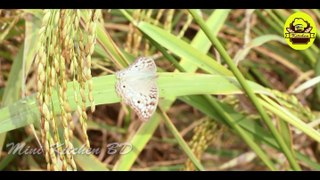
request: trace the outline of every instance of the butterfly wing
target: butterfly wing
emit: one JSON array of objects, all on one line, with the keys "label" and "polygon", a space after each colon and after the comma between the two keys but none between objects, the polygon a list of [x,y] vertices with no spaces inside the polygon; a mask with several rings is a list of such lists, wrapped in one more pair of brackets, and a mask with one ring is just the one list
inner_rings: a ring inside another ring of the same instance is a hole
[{"label": "butterfly wing", "polygon": [[140,57],[136,59],[129,67],[118,72],[116,72],[116,75],[118,79],[126,79],[131,78],[137,76],[139,77],[139,74],[145,75],[155,75],[157,69],[153,59],[152,58],[144,57]]},{"label": "butterfly wing", "polygon": [[154,59],[141,57],[139,58],[132,64],[126,69],[120,71],[116,73],[117,79],[116,86],[116,90],[118,94],[123,100],[129,106],[137,113],[140,120],[145,121],[149,120],[155,111],[157,106],[159,93],[156,82],[156,66],[153,60]]}]

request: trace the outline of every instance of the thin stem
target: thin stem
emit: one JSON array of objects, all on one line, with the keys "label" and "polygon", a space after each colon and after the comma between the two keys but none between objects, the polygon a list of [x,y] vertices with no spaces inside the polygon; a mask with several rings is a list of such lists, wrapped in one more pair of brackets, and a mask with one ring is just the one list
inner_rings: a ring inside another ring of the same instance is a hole
[{"label": "thin stem", "polygon": [[174,136],[178,143],[190,159],[193,163],[199,170],[203,171],[205,170],[201,163],[199,161],[195,156],[194,154],[188,145],[179,133],[178,131],[172,123],[171,121],[165,112],[159,107],[158,109],[159,113],[162,117],[163,118],[166,125]]},{"label": "thin stem", "polygon": [[276,169],[272,162],[271,161],[265,154],[259,146],[252,140],[250,136],[248,136],[246,132],[236,123],[233,120],[228,113],[226,113],[218,103],[208,95],[204,95],[205,97],[209,102],[217,111],[217,112],[221,117],[221,118],[225,119],[228,124],[236,131],[237,131],[240,136],[241,136],[251,149],[255,151],[255,152],[260,158],[271,170],[275,171]]},{"label": "thin stem", "polygon": [[222,56],[230,68],[232,72],[239,82],[248,96],[251,101],[254,105],[262,118],[270,130],[273,135],[286,156],[290,164],[294,170],[301,170],[300,166],[299,166],[294,157],[291,151],[288,147],[285,142],[276,129],[272,123],[272,122],[270,118],[265,111],[254,93],[248,85],[245,79],[241,73],[235,65],[233,61],[224,48],[220,42],[211,32],[203,20],[197,13],[195,10],[189,10],[194,19],[200,27],[204,32],[211,42]]}]

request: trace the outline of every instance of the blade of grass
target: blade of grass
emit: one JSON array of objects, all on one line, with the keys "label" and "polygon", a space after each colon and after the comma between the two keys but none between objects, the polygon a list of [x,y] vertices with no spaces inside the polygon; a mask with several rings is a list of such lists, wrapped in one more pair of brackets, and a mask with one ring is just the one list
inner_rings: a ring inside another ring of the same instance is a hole
[{"label": "blade of grass", "polygon": [[[314,94],[315,92],[315,98],[317,98],[313,101],[320,102],[320,84],[316,84],[318,85],[315,85]],[[314,68],[315,74],[315,76],[320,76],[320,60],[318,60]]]},{"label": "blade of grass", "polygon": [[259,122],[253,121],[249,119],[242,114],[234,110],[230,105],[224,104],[220,102],[213,97],[206,97],[198,95],[194,95],[190,96],[180,97],[179,99],[197,109],[209,117],[216,120],[216,121],[224,124],[231,128],[230,123],[231,122],[227,122],[225,119],[221,118],[216,118],[221,116],[215,111],[217,110],[212,110],[213,108],[210,102],[208,101],[216,101],[223,109],[225,113],[229,115],[232,119],[231,123],[233,123],[237,124],[247,131],[249,135],[251,135],[254,140],[258,141],[262,141],[278,149],[278,145],[270,133],[265,130],[260,124]]},{"label": "blade of grass", "polygon": [[[135,160],[138,156],[142,149],[150,139],[153,133],[160,122],[158,112],[153,119],[146,123],[141,126],[137,132],[133,137],[129,139],[132,144],[137,147],[134,152],[126,154],[121,156],[114,169],[119,170],[126,170],[130,169]],[[230,10],[215,10],[209,18],[207,24],[212,27],[213,31],[217,33],[222,26]],[[199,50],[204,53],[208,51],[210,46],[210,43],[204,34],[200,30],[190,44]],[[175,98],[169,99],[167,95],[166,102],[160,102],[161,107],[165,110],[170,108],[171,104],[174,102]],[[185,61],[182,59],[180,63],[183,65],[182,69],[187,67],[192,68],[191,72],[195,71],[196,67],[191,63],[187,63],[190,61]],[[124,14],[131,22],[135,23],[129,14]],[[155,122],[149,122],[153,120]]]},{"label": "blade of grass", "polygon": [[[165,121],[167,120],[165,116],[160,113],[156,113],[149,121],[143,124],[142,125],[138,130],[136,134],[130,139],[129,140],[131,143],[133,147],[133,151],[129,153],[125,154],[121,156],[120,160],[118,160],[113,169],[114,170],[126,170],[130,169],[136,158],[141,151],[144,146],[149,140],[151,137],[153,133],[149,133],[150,130],[150,132],[154,132],[157,126],[160,122],[160,118],[159,114],[161,114]],[[188,156],[199,170],[204,170],[203,166],[201,165],[193,153],[179,134],[179,133],[172,124],[167,124],[172,132],[176,138],[181,147]]]},{"label": "blade of grass", "polygon": [[245,58],[252,48],[260,46],[270,41],[276,41],[280,42],[284,44],[286,44],[285,39],[284,41],[283,37],[276,35],[261,35],[263,36],[259,36],[251,41],[242,49],[237,52],[234,58],[234,61],[237,63],[241,61]]},{"label": "blade of grass", "polygon": [[319,171],[320,169],[320,164],[318,164],[318,163],[311,160],[305,155],[301,154],[300,152],[296,152],[297,158],[298,158],[302,161],[306,163],[309,167],[311,167],[315,170]]},{"label": "blade of grass", "polygon": [[[8,165],[16,158],[18,157],[19,153],[22,153],[19,151],[16,151],[20,148],[15,149],[13,148],[14,149],[11,153],[6,155],[0,163],[0,170],[2,170]],[[29,136],[27,137],[22,141],[18,143],[22,144],[21,145],[25,145],[29,142],[35,138],[33,136]],[[26,146],[22,146],[24,147]],[[19,152],[17,153],[15,152]]]},{"label": "blade of grass", "polygon": [[302,131],[307,135],[314,139],[315,140],[320,143],[320,133],[316,130],[311,127],[298,118],[292,114],[287,110],[276,103],[269,98],[265,96],[261,95],[265,101],[260,100],[260,103],[269,110],[270,110],[281,118],[287,122],[291,124],[298,129]]},{"label": "blade of grass", "polygon": [[[109,171],[109,170],[106,166],[106,164],[104,164],[97,159],[96,156],[90,153],[89,155],[84,152],[86,151],[83,151],[83,154],[75,154],[75,156],[74,157],[77,164],[82,170],[87,171]],[[83,148],[83,143],[81,143],[78,139],[74,138],[72,142],[74,144],[75,148],[79,148],[79,151],[81,151],[82,146]]]},{"label": "blade of grass", "polygon": [[297,170],[301,170],[301,169],[299,165],[296,161],[293,155],[281,136],[273,125],[271,120],[259,102],[256,96],[252,90],[247,84],[243,76],[239,70],[238,70],[233,61],[227,53],[224,48],[220,42],[210,31],[210,30],[205,24],[201,17],[193,10],[189,10],[189,11],[194,18],[197,23],[200,27],[205,33],[208,37],[212,43],[217,49],[224,59],[230,68],[232,72],[238,80],[251,101],[254,105],[258,111],[264,121],[267,125],[270,130],[279,144],[282,150],[286,156],[289,162],[293,169]]},{"label": "blade of grass", "polygon": [[4,42],[3,41],[12,29],[13,29],[20,18],[19,16],[18,16],[14,18],[6,29],[3,31],[2,32],[0,35],[0,43]]},{"label": "blade of grass", "polygon": [[[240,86],[233,77],[226,77],[218,75],[199,74],[187,73],[158,73],[158,84],[160,92],[160,96],[165,98],[170,97],[199,94],[241,94],[242,92],[239,88]],[[38,122],[39,118],[39,113],[36,101],[35,94],[33,94],[1,109],[0,110],[0,133],[5,132],[25,126],[34,122]],[[115,91],[115,75],[106,75],[108,76],[94,77],[93,82],[95,88],[93,91],[93,96],[96,101],[96,105],[116,103],[120,101],[120,100]],[[69,100],[71,110],[76,110],[76,104],[73,99],[74,94],[72,89],[73,83],[69,81],[68,86],[67,96]],[[55,113],[60,114],[60,109],[57,92],[53,90],[52,99]],[[264,90],[264,88],[254,83],[249,83],[252,88],[256,90],[256,93],[261,93],[268,94],[268,91]],[[207,82],[218,82],[215,84]],[[86,107],[90,106],[89,101]],[[193,87],[189,85],[193,83]]]},{"label": "blade of grass", "polygon": [[[101,48],[109,55],[111,60],[119,67],[125,67],[128,65],[128,61],[127,61],[125,56],[124,55],[117,46],[115,42],[114,42],[109,34],[105,29],[102,23],[97,23],[97,27],[96,31],[97,35],[97,41]],[[83,17],[87,19],[88,15],[87,11],[83,11],[83,9],[81,12]]]},{"label": "blade of grass", "polygon": [[[275,168],[272,164],[270,160],[268,158],[266,154],[260,149],[258,145],[253,142],[249,137],[245,135],[247,133],[243,131],[242,130],[241,128],[237,128],[237,129],[240,133],[241,136],[245,136],[243,138],[248,142],[249,146],[253,146],[252,147],[257,153],[260,158],[261,155],[261,158],[267,165],[270,169],[275,170]],[[169,54],[162,50],[162,48],[157,46],[160,51],[164,54],[167,59],[170,59],[171,57]],[[187,66],[190,67],[191,71],[197,70],[196,69],[196,67],[191,65],[190,65],[187,60]],[[176,66],[180,71],[184,71],[185,70],[179,67],[181,66]],[[208,41],[207,46],[208,49],[210,47],[210,43]],[[205,36],[202,31],[200,35]],[[217,108],[218,104],[216,104],[215,108]],[[215,31],[216,34],[219,31]],[[221,109],[220,107],[220,113],[221,111],[222,113]],[[202,44],[205,45],[207,44]],[[197,35],[199,35],[198,33]],[[151,39],[150,37],[149,39]],[[201,50],[203,50],[202,48]],[[206,51],[205,49],[204,51]],[[193,67],[195,68],[192,68]]]},{"label": "blade of grass", "polygon": [[[253,121],[236,111],[229,105],[223,104],[218,101],[216,102],[225,110],[226,114],[230,115],[233,120],[233,123],[237,124],[246,131],[248,136],[249,136],[260,144],[264,143],[278,150],[280,150],[279,146],[270,133],[265,130],[260,124],[259,122]],[[229,124],[222,119],[216,118],[220,115],[211,109],[210,104],[206,98],[200,95],[194,95],[192,96],[188,96],[180,97],[179,99],[193,107],[199,110],[206,115],[217,121],[230,126]],[[294,151],[296,155],[299,160],[304,162],[316,170],[318,169],[317,163],[311,160],[307,157],[298,151]],[[214,98],[213,96],[209,98]]]},{"label": "blade of grass", "polygon": [[2,171],[14,160],[17,156],[14,154],[9,154],[5,156],[4,157],[0,162],[0,171]]},{"label": "blade of grass", "polygon": [[[38,38],[37,34],[39,29],[39,19],[35,18],[36,17],[31,17],[30,21],[28,20],[25,21],[25,38],[24,45],[20,48],[18,53],[11,68],[9,78],[5,89],[3,98],[2,105],[7,105],[12,103],[18,100],[20,96],[20,92],[23,87],[25,79],[21,77],[26,77],[30,69],[31,64],[32,64],[35,51],[35,48]],[[0,155],[1,157],[1,152],[5,138],[5,133],[0,134]]]},{"label": "blade of grass", "polygon": [[[208,18],[206,21],[207,26],[209,27],[214,35],[217,35],[219,31],[222,27],[228,16],[230,12],[230,9],[216,9]],[[211,43],[207,37],[201,29],[199,29],[196,35],[192,41],[190,45],[195,48],[199,51],[203,53],[207,53],[211,46]],[[181,66],[188,72],[195,72],[198,66],[194,66],[194,64],[187,60],[183,58],[182,58],[180,62]]]},{"label": "blade of grass", "polygon": [[232,122],[234,121],[230,116],[230,115],[226,113],[222,107],[212,98],[211,99],[209,95],[207,95],[205,96],[210,103],[215,109],[219,115],[221,117],[237,132],[248,145],[260,158],[267,166],[269,168],[272,170],[276,170],[275,166],[273,164],[268,157],[262,150],[253,140],[250,136],[248,136],[246,132],[236,123]]},{"label": "blade of grass", "polygon": [[166,125],[169,129],[176,139],[181,148],[184,150],[190,159],[199,170],[205,170],[204,168],[199,161],[195,156],[194,154],[188,145],[181,136],[178,131],[169,118],[165,112],[160,108],[160,113]]},{"label": "blade of grass", "polygon": [[160,122],[160,117],[158,113],[157,113],[153,115],[153,116],[149,121],[141,125],[138,130],[132,137],[128,138],[128,141],[132,144],[133,148],[134,149],[130,152],[126,154],[121,155],[120,159],[118,160],[113,169],[118,171],[121,170],[129,170],[132,166],[134,162],[147,143],[151,138],[153,134]]},{"label": "blade of grass", "polygon": [[279,125],[279,131],[281,135],[292,152],[293,154],[293,148],[292,148],[293,146],[291,133],[289,125],[286,121],[279,120],[281,121],[278,121]]},{"label": "blade of grass", "polygon": [[[9,105],[13,103],[19,99],[20,95],[21,88],[22,74],[22,63],[23,49],[23,45],[19,50],[17,55],[12,65],[9,76],[4,92],[2,101],[0,107],[4,107]],[[5,140],[7,131],[3,131],[1,132],[0,133],[0,156],[1,158],[1,154]]]},{"label": "blade of grass", "polygon": [[313,86],[317,85],[320,81],[320,76],[317,76],[301,84],[292,91],[292,92],[296,94],[300,93],[305,90]]},{"label": "blade of grass", "polygon": [[[211,73],[215,74],[217,73],[225,75],[231,75],[231,73],[223,66],[218,63],[210,57],[205,54],[202,53],[184,41],[180,39],[168,32],[158,27],[142,21],[142,22],[137,23],[134,21],[131,23],[136,24],[136,25],[142,32],[153,38],[156,42],[164,47],[165,47],[175,54],[189,61],[205,71]],[[120,11],[130,20],[131,19],[132,20],[131,16],[124,10]]]}]

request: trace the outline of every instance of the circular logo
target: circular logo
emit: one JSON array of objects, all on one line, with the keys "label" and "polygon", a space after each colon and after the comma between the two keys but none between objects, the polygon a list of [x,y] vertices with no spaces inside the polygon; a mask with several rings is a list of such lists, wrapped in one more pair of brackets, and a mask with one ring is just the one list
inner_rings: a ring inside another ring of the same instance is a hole
[{"label": "circular logo", "polygon": [[296,50],[304,50],[310,47],[314,41],[316,36],[316,33],[317,29],[314,22],[311,17],[307,14],[302,12],[298,12],[293,14],[286,20],[286,22],[284,28],[284,36],[289,46]]}]

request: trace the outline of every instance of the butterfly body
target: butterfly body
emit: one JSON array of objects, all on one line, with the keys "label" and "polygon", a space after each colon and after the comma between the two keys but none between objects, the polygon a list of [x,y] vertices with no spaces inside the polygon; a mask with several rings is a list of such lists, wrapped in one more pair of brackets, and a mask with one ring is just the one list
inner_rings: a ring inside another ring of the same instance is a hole
[{"label": "butterfly body", "polygon": [[133,109],[137,114],[140,120],[145,121],[149,120],[155,111],[157,106],[158,100],[158,90],[156,82],[157,75],[156,74],[156,66],[152,58],[142,57],[138,57],[129,67],[118,72],[116,72],[116,76],[117,80],[116,85],[116,90],[117,94],[121,97],[123,101]]}]

